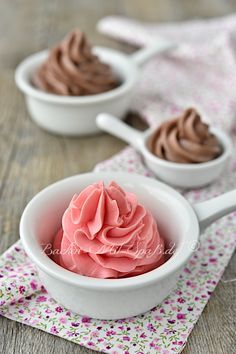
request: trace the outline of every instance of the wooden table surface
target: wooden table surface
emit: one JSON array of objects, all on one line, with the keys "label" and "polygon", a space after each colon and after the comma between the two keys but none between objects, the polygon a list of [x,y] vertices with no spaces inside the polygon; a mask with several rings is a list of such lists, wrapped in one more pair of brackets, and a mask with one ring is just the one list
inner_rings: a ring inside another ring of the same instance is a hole
[{"label": "wooden table surface", "polygon": [[[148,21],[180,20],[197,16],[206,17],[222,15],[236,10],[235,1],[213,0],[204,1],[184,0],[141,0],[131,1],[102,0],[98,1],[86,0],[80,1],[72,0],[68,1],[44,0],[39,1],[21,0],[0,0],[0,170],[0,254],[19,238],[18,230],[19,220],[24,207],[36,192],[51,183],[64,177],[92,170],[95,164],[113,155],[123,148],[126,144],[104,133],[97,136],[72,139],[50,135],[40,129],[30,120],[25,107],[23,98],[16,88],[14,82],[14,70],[17,64],[28,55],[52,45],[71,29],[78,26],[85,30],[93,43],[105,45],[125,50],[132,50],[126,45],[117,43],[96,33],[95,25],[99,18],[110,14],[124,15]],[[235,273],[236,257],[233,257],[222,278],[230,280],[220,282],[191,335],[183,353],[195,353],[199,354],[214,353],[233,353],[236,346],[235,340],[236,316],[235,308],[236,278]],[[25,325],[0,317],[0,353],[7,354],[58,353],[91,353],[93,351]]]}]

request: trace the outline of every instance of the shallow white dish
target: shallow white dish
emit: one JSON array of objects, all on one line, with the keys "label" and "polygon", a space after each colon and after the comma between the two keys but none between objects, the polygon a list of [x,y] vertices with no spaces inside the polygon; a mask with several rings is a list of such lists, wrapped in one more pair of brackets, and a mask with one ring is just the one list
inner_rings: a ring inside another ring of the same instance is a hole
[{"label": "shallow white dish", "polygon": [[86,96],[64,96],[47,93],[35,88],[31,82],[32,73],[44,62],[48,55],[49,51],[43,51],[32,55],[25,59],[17,68],[15,74],[15,80],[18,87],[25,95],[26,104],[31,118],[41,127],[53,133],[70,136],[79,136],[98,133],[99,129],[95,122],[96,115],[101,112],[107,112],[115,115],[120,118],[123,118],[128,109],[133,89],[138,79],[140,70],[140,66],[156,54],[167,50],[173,47],[173,45],[160,39],[157,44],[142,49],[131,55],[124,54],[116,50],[103,47],[94,47],[93,52],[104,62],[110,65],[117,76],[121,80],[121,84],[116,88],[107,92],[99,94]]},{"label": "shallow white dish", "polygon": [[[236,209],[236,190],[227,193],[211,200],[192,206],[177,192],[170,187],[153,179],[133,174],[115,173],[91,173],[74,176],[60,181],[44,189],[31,200],[23,212],[20,224],[20,236],[25,250],[38,269],[39,275],[44,285],[53,298],[66,307],[77,313],[100,319],[118,319],[137,315],[152,308],[163,300],[175,285],[182,269],[197,247],[199,240],[200,231],[220,217]],[[145,274],[133,277],[120,279],[99,279],[79,275],[62,268],[50,259],[43,251],[41,246],[50,242],[60,226],[62,216],[73,194],[79,192],[90,184],[102,180],[107,184],[113,179],[126,190],[136,193],[141,203],[150,210],[157,221],[160,232],[171,245],[175,244],[175,252],[168,261],[158,268]]]},{"label": "shallow white dish", "polygon": [[223,151],[221,155],[215,159],[208,162],[193,164],[176,163],[163,160],[152,154],[148,148],[148,142],[154,131],[153,129],[149,129],[145,132],[141,132],[120,121],[115,117],[105,113],[98,115],[96,121],[98,126],[103,130],[127,142],[143,155],[146,164],[156,176],[165,182],[171,185],[183,188],[190,188],[201,187],[210,183],[219,177],[224,170],[229,160],[232,153],[232,145],[230,139],[222,130],[214,128],[211,129],[212,133],[216,136],[222,145]]}]

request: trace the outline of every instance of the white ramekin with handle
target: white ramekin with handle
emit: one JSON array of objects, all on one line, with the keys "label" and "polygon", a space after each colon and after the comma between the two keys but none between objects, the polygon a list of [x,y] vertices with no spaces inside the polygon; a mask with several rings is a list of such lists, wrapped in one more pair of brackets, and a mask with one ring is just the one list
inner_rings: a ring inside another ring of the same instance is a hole
[{"label": "white ramekin with handle", "polygon": [[24,93],[27,107],[31,118],[41,127],[50,132],[62,135],[73,136],[79,136],[98,133],[99,129],[96,124],[95,120],[98,113],[107,112],[112,114],[122,119],[128,110],[133,90],[138,80],[141,66],[148,60],[158,53],[172,49],[174,45],[160,38],[157,43],[142,49],[131,55],[125,54],[116,50],[103,47],[94,47],[93,52],[104,62],[111,66],[115,74],[121,82],[120,86],[107,92],[99,94],[84,96],[63,96],[44,92],[34,87],[31,81],[32,75],[48,56],[49,51],[43,51],[32,55],[25,59],[17,68],[15,74],[15,80],[19,89]]},{"label": "white ramekin with handle", "polygon": [[[188,260],[193,254],[200,240],[200,233],[209,225],[219,218],[231,212],[236,210],[236,189],[208,201],[193,205],[189,204],[180,194],[170,187],[153,179],[134,174],[104,172],[102,173],[88,173],[67,178],[51,185],[40,192],[31,200],[24,210],[20,224],[20,236],[25,250],[36,266],[41,280],[49,293],[54,299],[67,308],[79,314],[101,319],[117,319],[129,317],[143,313],[161,302],[176,284],[179,275]],[[91,184],[102,180],[106,185],[113,179],[126,190],[134,192],[142,204],[151,211],[158,224],[159,231],[165,237],[166,243],[174,247],[174,252],[170,259],[156,269],[142,275],[120,279],[101,279],[78,275],[61,267],[51,260],[43,251],[45,245],[52,242],[53,237],[61,224],[62,216],[72,196]]]},{"label": "white ramekin with handle", "polygon": [[115,117],[105,113],[98,115],[96,121],[98,126],[103,130],[125,141],[135,148],[139,152],[141,153],[147,166],[158,178],[171,185],[182,188],[194,188],[201,187],[210,183],[217,179],[226,167],[232,153],[232,146],[231,141],[227,134],[221,130],[216,128],[212,128],[211,131],[217,138],[222,146],[223,151],[221,155],[213,160],[202,163],[189,164],[172,162],[164,160],[152,154],[148,147],[149,141],[155,130],[156,129],[151,128],[143,132],[137,130],[120,121]]}]

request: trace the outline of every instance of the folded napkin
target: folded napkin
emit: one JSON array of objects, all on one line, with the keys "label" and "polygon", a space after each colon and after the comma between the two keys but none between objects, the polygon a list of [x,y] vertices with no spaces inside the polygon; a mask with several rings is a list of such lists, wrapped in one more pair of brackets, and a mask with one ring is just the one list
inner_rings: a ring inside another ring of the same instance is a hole
[{"label": "folded napkin", "polygon": [[218,19],[189,21],[180,23],[156,25],[144,24],[139,22],[118,17],[109,17],[102,20],[98,23],[98,29],[102,32],[121,40],[141,46],[157,41],[159,36],[178,44],[177,49],[156,57],[145,66],[134,97],[131,108],[140,111],[150,124],[156,124],[167,118],[179,113],[182,109],[192,105],[197,108],[206,120],[229,131],[236,128],[236,23],[236,15]]},{"label": "folded napkin", "polygon": [[[236,243],[236,213],[226,216],[207,229],[201,239],[201,244],[182,272],[175,288],[162,304],[143,315],[128,319],[113,321],[96,320],[74,314],[55,302],[46,292],[37,275],[37,271],[23,250],[20,240],[0,257],[0,314],[9,318],[32,326],[95,350],[113,354],[178,353],[182,350],[192,329],[220,278],[234,250]],[[146,25],[120,18],[106,18],[99,23],[99,30],[140,45],[160,35],[179,42],[179,48],[172,53],[158,56],[145,67],[132,104],[132,108],[139,111],[150,125],[156,124],[167,117],[172,116],[191,104],[198,108],[208,120],[232,132],[235,117],[233,113],[235,104],[234,93],[235,56],[231,39],[236,29],[236,16],[204,22],[200,21],[171,25]],[[199,202],[236,187],[236,155],[221,178],[213,184],[203,189],[182,192],[190,202]],[[120,170],[152,176],[151,172],[146,169],[140,157],[132,148],[128,147],[111,159],[98,165],[95,170]]]}]

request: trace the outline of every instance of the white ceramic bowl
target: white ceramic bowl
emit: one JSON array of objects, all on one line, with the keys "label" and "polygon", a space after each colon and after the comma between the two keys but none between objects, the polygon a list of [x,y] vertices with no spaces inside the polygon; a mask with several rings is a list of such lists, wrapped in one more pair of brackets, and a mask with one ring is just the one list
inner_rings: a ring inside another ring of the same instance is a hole
[{"label": "white ceramic bowl", "polygon": [[[25,250],[37,268],[42,282],[51,296],[67,308],[77,313],[100,319],[118,319],[133,316],[144,312],[152,308],[163,300],[175,285],[181,270],[193,253],[199,240],[199,230],[204,228],[219,217],[236,209],[236,190],[206,202],[192,206],[178,193],[168,186],[153,179],[133,174],[117,173],[90,173],[75,176],[62,180],[44,189],[31,200],[23,212],[20,224],[20,236]],[[145,274],[133,277],[120,279],[100,279],[78,275],[61,267],[51,260],[42,250],[42,246],[50,242],[61,224],[61,218],[73,194],[79,192],[90,184],[102,180],[107,184],[113,179],[126,190],[136,193],[141,203],[150,210],[157,221],[160,232],[165,237],[166,242],[175,243],[175,252],[168,261],[158,268]]]},{"label": "white ceramic bowl", "polygon": [[41,127],[53,133],[70,136],[78,136],[98,133],[99,130],[95,122],[96,115],[101,112],[107,112],[115,115],[120,118],[123,118],[128,109],[133,89],[138,79],[140,66],[157,53],[170,49],[174,46],[168,42],[159,40],[157,44],[151,46],[140,50],[132,55],[127,55],[112,49],[101,47],[94,47],[93,51],[104,62],[110,65],[116,75],[121,81],[121,85],[114,89],[104,93],[86,96],[64,96],[46,93],[34,87],[31,82],[32,73],[44,62],[48,55],[48,51],[43,51],[30,56],[23,61],[17,68],[15,74],[15,80],[18,87],[25,95],[26,103],[29,113],[33,120]]},{"label": "white ceramic bowl", "polygon": [[219,177],[224,170],[229,160],[232,153],[232,145],[229,137],[221,130],[214,128],[211,129],[212,133],[216,136],[222,145],[223,151],[221,155],[217,158],[208,162],[193,164],[187,164],[170,162],[159,158],[152,154],[148,148],[148,142],[153,133],[153,129],[149,129],[143,133],[138,131],[108,114],[104,113],[105,114],[99,114],[96,121],[99,127],[115,136],[117,136],[131,145],[143,155],[146,164],[155,175],[165,182],[171,185],[183,188],[192,188],[201,187],[210,183]]}]

